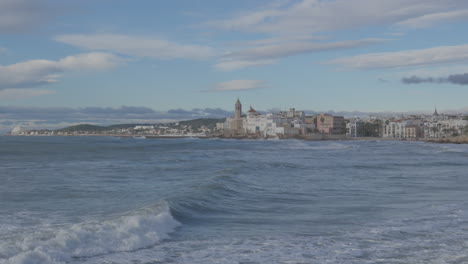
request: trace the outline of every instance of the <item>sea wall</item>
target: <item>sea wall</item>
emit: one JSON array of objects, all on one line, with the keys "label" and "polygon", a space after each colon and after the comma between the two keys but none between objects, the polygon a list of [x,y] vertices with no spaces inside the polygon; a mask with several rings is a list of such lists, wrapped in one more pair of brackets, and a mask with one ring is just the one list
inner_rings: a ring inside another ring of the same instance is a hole
[{"label": "sea wall", "polygon": [[459,136],[455,137],[439,138],[437,138],[423,139],[427,142],[438,143],[443,143],[462,144],[468,144],[468,136]]}]

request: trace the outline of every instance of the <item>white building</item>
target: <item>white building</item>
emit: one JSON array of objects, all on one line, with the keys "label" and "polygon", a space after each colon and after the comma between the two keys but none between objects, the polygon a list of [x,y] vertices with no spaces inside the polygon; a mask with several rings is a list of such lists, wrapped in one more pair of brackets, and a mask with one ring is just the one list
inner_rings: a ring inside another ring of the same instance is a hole
[{"label": "white building", "polygon": [[134,130],[147,130],[156,128],[154,126],[144,125],[138,125],[140,126],[136,126],[135,125]]},{"label": "white building", "polygon": [[284,127],[278,125],[275,119],[273,114],[263,114],[259,113],[251,107],[247,113],[244,124],[245,132],[248,134],[256,134],[264,136],[264,137],[269,136],[274,136],[283,135],[285,132]]},{"label": "white building", "polygon": [[440,119],[425,123],[424,126],[424,133],[425,137],[430,138],[439,138],[458,135],[462,135],[465,131],[465,127],[468,125],[468,121],[460,118],[454,118],[446,119],[440,118]]},{"label": "white building", "polygon": [[364,123],[364,122],[358,119],[354,119],[356,120],[351,120],[350,122],[346,124],[346,135],[349,136],[354,137],[358,137],[362,136],[362,127]]},{"label": "white building", "polygon": [[384,125],[383,134],[383,138],[417,138],[422,137],[421,120],[399,120],[397,121],[391,121]]},{"label": "white building", "polygon": [[315,130],[315,124],[305,122],[305,113],[302,111],[296,111],[293,107],[287,112],[281,112],[277,113],[261,114],[251,107],[247,112],[245,116],[241,116],[241,105],[239,99],[235,106],[235,113],[234,117],[228,117],[224,123],[217,124],[217,129],[223,129],[225,135],[255,135],[264,137],[288,135],[306,134]]}]

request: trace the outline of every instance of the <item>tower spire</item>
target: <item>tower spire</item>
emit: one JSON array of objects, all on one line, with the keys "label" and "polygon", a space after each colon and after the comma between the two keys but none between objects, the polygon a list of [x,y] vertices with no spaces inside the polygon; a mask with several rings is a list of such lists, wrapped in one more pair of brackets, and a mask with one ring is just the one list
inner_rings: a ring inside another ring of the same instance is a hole
[{"label": "tower spire", "polygon": [[235,118],[237,119],[241,118],[242,112],[242,105],[239,99],[240,98],[238,98],[235,104]]}]

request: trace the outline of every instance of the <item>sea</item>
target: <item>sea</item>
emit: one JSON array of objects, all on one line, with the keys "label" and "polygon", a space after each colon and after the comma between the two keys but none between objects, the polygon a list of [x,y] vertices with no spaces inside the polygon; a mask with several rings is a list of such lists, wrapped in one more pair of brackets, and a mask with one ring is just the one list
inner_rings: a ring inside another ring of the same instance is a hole
[{"label": "sea", "polygon": [[41,137],[1,136],[0,141],[0,264],[49,264],[62,263],[97,264],[216,263],[237,264],[282,263],[286,264],[325,263],[361,264],[366,263],[468,263],[468,145],[452,145],[407,141],[315,141],[281,140],[162,139],[103,137]]}]

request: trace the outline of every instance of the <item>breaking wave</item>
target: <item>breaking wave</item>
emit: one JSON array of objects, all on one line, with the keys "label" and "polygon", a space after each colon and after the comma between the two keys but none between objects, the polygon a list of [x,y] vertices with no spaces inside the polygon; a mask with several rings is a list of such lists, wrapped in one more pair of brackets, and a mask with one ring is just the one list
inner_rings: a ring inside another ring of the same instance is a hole
[{"label": "breaking wave", "polygon": [[163,240],[169,238],[169,234],[175,230],[180,224],[171,214],[168,204],[164,201],[155,205],[138,209],[127,214],[113,219],[102,221],[94,221],[76,224],[54,230],[40,230],[31,234],[25,234],[19,237],[12,237],[0,243],[0,264],[6,264],[46,264],[65,263],[76,259],[93,257],[112,253],[133,251],[154,246]]},{"label": "breaking wave", "polygon": [[[227,237],[203,238],[168,242],[168,244],[158,245],[154,249],[142,250],[138,252],[138,263],[165,263],[198,264],[213,263],[226,264],[249,263],[289,263],[293,264],[316,263],[327,264],[344,263],[351,264],[374,263],[406,263],[410,264],[425,263],[437,264],[446,263],[468,263],[468,254],[466,248],[467,233],[463,231],[466,224],[467,213],[456,206],[457,205],[428,208],[433,211],[416,217],[389,220],[360,227],[352,231],[337,230],[334,235],[324,236],[296,235],[270,236]],[[84,262],[90,264],[112,263],[119,264],[130,263],[136,256],[127,252],[122,252],[109,256],[97,257]],[[165,249],[170,246],[170,250]]]},{"label": "breaking wave", "polygon": [[468,153],[468,148],[464,145],[456,145],[450,144],[452,145],[435,145],[439,147],[439,153]]}]

